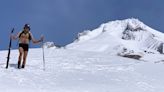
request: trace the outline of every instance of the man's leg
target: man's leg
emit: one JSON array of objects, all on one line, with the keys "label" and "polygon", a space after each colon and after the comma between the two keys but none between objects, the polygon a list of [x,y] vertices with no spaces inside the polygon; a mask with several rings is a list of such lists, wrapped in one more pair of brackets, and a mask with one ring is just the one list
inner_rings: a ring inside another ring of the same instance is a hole
[{"label": "man's leg", "polygon": [[26,60],[28,52],[29,51],[24,51],[23,61],[22,68],[25,68]]},{"label": "man's leg", "polygon": [[18,64],[18,68],[20,68],[22,58],[23,52],[24,52],[22,47],[19,47],[19,51]]}]

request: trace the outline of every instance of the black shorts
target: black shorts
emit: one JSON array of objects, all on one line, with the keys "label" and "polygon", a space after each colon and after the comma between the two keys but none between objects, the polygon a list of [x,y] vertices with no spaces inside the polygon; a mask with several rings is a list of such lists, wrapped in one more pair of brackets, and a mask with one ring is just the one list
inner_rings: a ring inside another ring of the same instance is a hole
[{"label": "black shorts", "polygon": [[29,47],[29,46],[30,45],[26,44],[19,43],[19,48],[22,47],[24,51],[28,51]]}]

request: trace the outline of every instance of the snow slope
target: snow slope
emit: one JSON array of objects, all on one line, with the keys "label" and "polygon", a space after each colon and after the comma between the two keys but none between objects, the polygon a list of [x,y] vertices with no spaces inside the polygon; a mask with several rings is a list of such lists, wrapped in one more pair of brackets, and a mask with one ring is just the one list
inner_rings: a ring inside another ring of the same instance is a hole
[{"label": "snow slope", "polygon": [[[30,49],[26,68],[20,70],[16,68],[18,54],[18,50],[12,50],[11,55],[10,65],[9,69],[5,69],[6,58],[7,52],[5,51],[0,51],[0,90],[4,92],[163,92],[164,90],[164,86],[163,88],[164,83],[163,76],[164,78],[164,73],[162,73],[164,69],[164,62],[156,62],[156,60],[149,58],[149,62],[140,61],[132,59],[125,58],[113,55],[109,55],[104,53],[98,52],[91,52],[74,50],[60,49],[54,49],[48,48],[50,49],[45,49],[46,65],[46,71],[43,70],[42,61],[42,49]],[[164,59],[162,55],[149,54],[148,57],[157,57],[161,59]]]}]

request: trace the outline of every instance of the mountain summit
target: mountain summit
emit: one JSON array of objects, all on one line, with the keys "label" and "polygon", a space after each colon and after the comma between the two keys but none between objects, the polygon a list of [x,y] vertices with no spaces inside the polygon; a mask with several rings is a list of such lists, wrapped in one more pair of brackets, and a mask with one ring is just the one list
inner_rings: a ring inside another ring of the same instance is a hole
[{"label": "mountain summit", "polygon": [[143,23],[137,19],[132,18],[132,19],[119,20],[113,21],[106,23],[103,24],[99,27],[98,28],[91,31],[89,30],[87,30],[81,33],[79,33],[77,39],[72,43],[66,46],[69,49],[74,49],[87,51],[106,52],[110,53],[117,54],[123,51],[124,52],[132,52],[151,53],[163,53],[164,34],[158,31],[151,28]]}]

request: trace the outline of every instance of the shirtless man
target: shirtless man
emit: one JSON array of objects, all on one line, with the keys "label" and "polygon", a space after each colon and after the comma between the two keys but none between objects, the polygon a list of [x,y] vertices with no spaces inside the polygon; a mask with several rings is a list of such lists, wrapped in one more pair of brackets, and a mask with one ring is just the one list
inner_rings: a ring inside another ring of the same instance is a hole
[{"label": "shirtless man", "polygon": [[[24,30],[20,32],[16,35],[11,37],[13,38],[11,39],[17,40],[15,39],[19,38],[19,50],[18,65],[18,69],[23,68],[25,68],[26,60],[29,48],[29,43],[31,39],[33,43],[38,43],[43,41],[44,37],[43,36],[39,39],[41,40],[35,40],[31,32],[30,33],[30,28],[29,24],[25,24],[23,29]],[[22,55],[23,57],[23,62],[21,67]]]}]

